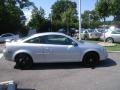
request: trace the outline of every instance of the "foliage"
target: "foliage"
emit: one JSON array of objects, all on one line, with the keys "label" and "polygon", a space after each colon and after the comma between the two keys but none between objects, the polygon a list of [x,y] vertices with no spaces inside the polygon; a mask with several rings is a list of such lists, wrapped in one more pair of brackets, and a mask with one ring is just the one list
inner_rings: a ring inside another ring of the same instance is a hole
[{"label": "foliage", "polygon": [[114,17],[114,21],[120,21],[120,0],[111,0],[111,5],[112,3],[111,8],[111,13]]},{"label": "foliage", "polygon": [[106,17],[111,16],[115,17],[114,18],[114,21],[110,24],[119,24],[120,22],[120,0],[98,0],[98,3],[97,1],[95,9],[101,18],[104,18],[104,22],[105,20]]},{"label": "foliage", "polygon": [[28,26],[30,26],[32,28],[36,29],[38,33],[39,32],[43,32],[48,31],[49,26],[49,22],[46,18],[45,20],[44,14],[45,15],[44,9],[43,9],[40,7],[39,11],[38,8],[34,8],[32,11],[32,14],[31,19],[28,24]]},{"label": "foliage", "polygon": [[70,26],[71,27],[75,27],[75,22],[77,22],[77,16],[74,15],[74,9],[72,8],[68,8],[65,12],[61,14],[61,18],[62,24],[64,24],[67,29],[68,33],[69,33]]},{"label": "foliage", "polygon": [[0,33],[4,33],[8,32],[17,33],[20,29],[24,28],[25,21],[26,19],[22,10],[21,9],[25,8],[23,7],[28,7],[30,4],[28,0],[0,0],[0,30],[2,30]]},{"label": "foliage", "polygon": [[106,51],[120,51],[120,44],[118,43],[114,46],[104,47],[108,50]]},{"label": "foliage", "polygon": [[85,29],[90,28],[95,28],[99,26],[101,24],[99,16],[94,10],[92,11],[86,10],[88,11],[85,11],[82,15],[82,28],[87,28]]},{"label": "foliage", "polygon": [[[52,25],[56,27],[54,28],[54,27],[52,28],[57,30],[60,28],[70,28],[72,25],[72,27],[76,27],[78,24],[77,25],[78,22],[77,17],[78,19],[77,14],[77,12],[76,7],[77,9],[76,3],[68,0],[59,0],[55,2],[52,6]],[[56,25],[57,26],[59,27],[57,29]]]},{"label": "foliage", "polygon": [[109,0],[98,0],[98,2],[96,4],[95,10],[96,10],[100,17],[101,18],[103,18],[105,22],[105,19],[105,18],[109,16],[110,14],[110,7],[109,9],[110,4]]}]

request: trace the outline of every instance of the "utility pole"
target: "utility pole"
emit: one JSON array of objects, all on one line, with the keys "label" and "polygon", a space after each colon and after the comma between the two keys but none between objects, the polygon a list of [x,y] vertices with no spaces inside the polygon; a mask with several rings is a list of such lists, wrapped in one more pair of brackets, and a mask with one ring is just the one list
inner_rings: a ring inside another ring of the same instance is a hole
[{"label": "utility pole", "polygon": [[50,25],[51,23],[50,28],[51,33],[52,31],[52,13],[50,16]]},{"label": "utility pole", "polygon": [[81,40],[81,0],[79,0],[79,40]]}]

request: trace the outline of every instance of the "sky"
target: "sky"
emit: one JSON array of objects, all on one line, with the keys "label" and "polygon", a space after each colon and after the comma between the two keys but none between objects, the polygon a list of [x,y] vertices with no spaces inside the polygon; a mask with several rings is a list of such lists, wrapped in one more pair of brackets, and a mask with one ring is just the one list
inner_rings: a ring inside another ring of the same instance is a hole
[{"label": "sky", "polygon": [[[45,11],[45,17],[48,17],[49,13],[51,13],[51,6],[58,0],[30,0],[28,1],[34,2],[35,6],[39,7],[37,8],[42,7]],[[82,14],[85,10],[93,10],[95,8],[95,4],[97,0],[81,0],[81,10]],[[29,22],[31,15],[31,9],[27,10],[29,9],[25,9],[24,12],[27,19]],[[77,10],[80,10],[78,9],[79,1],[80,0],[70,0],[76,2],[77,4]]]}]

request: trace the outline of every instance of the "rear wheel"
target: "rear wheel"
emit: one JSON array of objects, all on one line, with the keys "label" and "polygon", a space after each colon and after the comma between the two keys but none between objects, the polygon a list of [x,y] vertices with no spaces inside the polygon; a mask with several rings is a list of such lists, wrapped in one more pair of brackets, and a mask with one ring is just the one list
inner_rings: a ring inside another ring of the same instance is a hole
[{"label": "rear wheel", "polygon": [[88,38],[88,36],[84,36],[84,40],[87,40]]},{"label": "rear wheel", "polygon": [[33,64],[33,60],[32,59],[28,54],[22,53],[20,54],[18,54],[15,58],[16,66],[22,69],[27,69],[31,68]]},{"label": "rear wheel", "polygon": [[94,67],[99,64],[99,55],[95,52],[90,52],[86,54],[85,55],[83,59],[83,64],[88,67]]},{"label": "rear wheel", "polygon": [[113,43],[114,42],[113,38],[110,37],[106,39],[106,42]]}]

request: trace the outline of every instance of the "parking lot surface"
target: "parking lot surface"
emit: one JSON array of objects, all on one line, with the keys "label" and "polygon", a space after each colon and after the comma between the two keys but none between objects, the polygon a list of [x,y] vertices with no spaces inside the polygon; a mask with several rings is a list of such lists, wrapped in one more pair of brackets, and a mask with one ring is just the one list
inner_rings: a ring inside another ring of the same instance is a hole
[{"label": "parking lot surface", "polygon": [[109,59],[105,60],[106,61],[101,62],[101,64],[94,69],[88,68],[83,67],[80,63],[72,63],[46,64],[34,64],[33,68],[30,70],[26,70],[14,69],[14,62],[6,61],[3,56],[0,60],[0,82],[10,80],[14,80],[18,85],[18,90],[120,90],[120,53],[109,53]]}]

